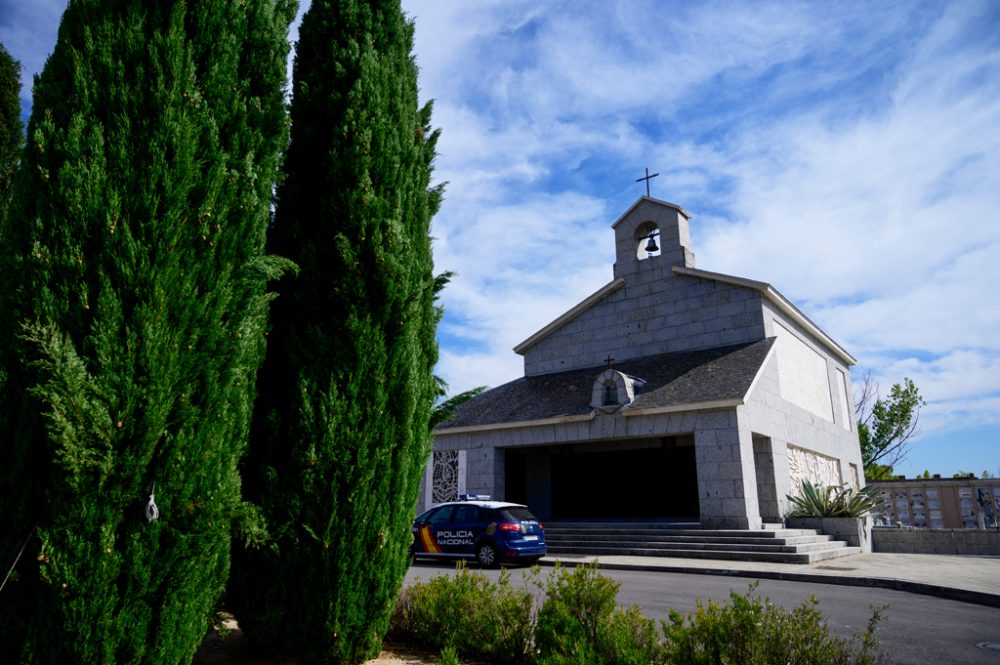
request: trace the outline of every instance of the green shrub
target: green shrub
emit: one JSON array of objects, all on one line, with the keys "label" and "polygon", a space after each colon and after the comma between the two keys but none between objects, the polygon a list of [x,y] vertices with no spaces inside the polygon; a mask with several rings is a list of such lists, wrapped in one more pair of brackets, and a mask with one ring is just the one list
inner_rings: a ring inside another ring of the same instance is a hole
[{"label": "green shrub", "polygon": [[618,608],[616,599],[620,584],[600,574],[596,563],[592,565],[582,565],[570,570],[557,565],[544,584],[545,599],[538,613],[535,641],[538,662],[545,665],[643,665],[664,662],[664,650],[656,622],[643,616],[638,607]]},{"label": "green shrub", "polygon": [[499,580],[494,583],[481,573],[469,571],[460,561],[456,576],[439,576],[426,583],[418,582],[402,592],[391,622],[391,632],[400,639],[414,642],[432,649],[452,649],[460,656],[486,658],[495,663],[515,663],[530,662],[529,654],[533,629],[531,593],[526,589],[513,587],[508,571],[502,571]]},{"label": "green shrub", "polygon": [[754,582],[746,594],[731,593],[731,603],[723,606],[711,600],[706,606],[699,602],[696,611],[685,618],[672,611],[669,620],[662,623],[666,641],[666,661],[683,665],[727,663],[734,665],[845,664],[868,665],[883,662],[884,656],[878,651],[876,629],[882,609],[874,609],[867,631],[860,636],[860,648],[856,649],[851,642],[830,635],[814,597],[791,612],[759,597]]},{"label": "green shrub", "polygon": [[657,622],[644,616],[636,605],[625,608],[618,608],[600,628],[598,636],[598,651],[604,655],[604,662],[616,665],[652,665],[669,662],[666,658],[666,651]]},{"label": "green shrub", "polygon": [[792,507],[790,517],[863,517],[879,507],[881,501],[874,486],[867,486],[859,490],[844,486],[830,485],[832,486],[814,485],[808,480],[802,480],[799,496],[785,495]]},{"label": "green shrub", "polygon": [[438,660],[438,665],[461,665],[461,662],[454,647],[445,647],[441,650]]},{"label": "green shrub", "polygon": [[574,663],[595,662],[598,641],[599,626],[609,620],[616,606],[616,598],[620,584],[601,575],[596,564],[590,565],[581,565],[571,570],[557,564],[542,586],[545,593],[545,599],[539,611],[535,636],[535,645],[542,663]]},{"label": "green shrub", "polygon": [[814,597],[790,611],[759,597],[755,582],[746,594],[730,593],[730,603],[698,603],[697,610],[686,617],[672,611],[669,620],[658,623],[644,616],[638,607],[616,608],[619,583],[601,575],[596,564],[568,569],[558,565],[543,582],[534,568],[534,584],[545,594],[535,622],[531,621],[532,597],[526,589],[513,589],[506,571],[495,584],[480,573],[471,573],[460,564],[456,577],[443,576],[409,587],[402,593],[391,623],[395,638],[440,651],[440,663],[457,663],[459,657],[480,659],[495,663],[537,663],[541,665],[658,665],[675,664],[784,665],[839,664],[872,665],[885,661],[878,648],[877,629],[884,609],[875,607],[866,631],[854,641],[831,636]]}]

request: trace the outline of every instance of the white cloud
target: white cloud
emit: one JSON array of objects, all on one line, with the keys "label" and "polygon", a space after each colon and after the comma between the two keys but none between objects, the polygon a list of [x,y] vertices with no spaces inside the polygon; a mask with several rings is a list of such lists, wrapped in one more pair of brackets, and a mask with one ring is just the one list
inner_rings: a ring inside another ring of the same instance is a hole
[{"label": "white cloud", "polygon": [[[995,423],[988,410],[999,387],[988,379],[996,356],[1000,306],[994,285],[1000,276],[1000,144],[1000,80],[995,43],[966,38],[992,9],[987,4],[956,4],[940,15],[899,6],[872,6],[682,5],[668,21],[658,6],[588,4],[586,12],[511,3],[464,14],[444,11],[438,34],[458,32],[466,19],[475,38],[436,48],[425,84],[442,109],[441,175],[452,183],[436,224],[438,269],[458,269],[460,276],[445,292],[445,335],[476,342],[447,349],[440,366],[457,389],[520,374],[520,360],[510,348],[610,278],[612,235],[607,225],[642,191],[628,187],[637,164],[647,163],[663,174],[653,189],[696,214],[692,225],[699,266],[769,281],[795,301],[890,384],[909,374],[931,400],[924,426],[933,429],[957,425],[941,414],[962,412],[974,423]],[[608,196],[585,188],[592,180],[560,182],[559,172],[591,169],[593,161],[621,177]],[[559,239],[574,222],[587,251],[565,253]],[[585,287],[567,288],[573,274],[584,275]]]},{"label": "white cloud", "polygon": [[[436,269],[458,272],[441,299],[447,310],[439,372],[455,391],[482,384],[495,385],[521,374],[521,359],[511,348],[610,279],[614,244],[610,224],[643,190],[633,182],[645,166],[662,174],[653,183],[653,194],[688,208],[699,267],[771,282],[846,346],[887,386],[910,375],[930,402],[924,414],[925,433],[999,424],[998,349],[1000,310],[1000,49],[995,32],[1000,12],[991,0],[926,3],[677,2],[580,0],[540,3],[529,0],[406,0],[403,7],[416,21],[416,50],[422,98],[435,100],[434,124],[442,128],[435,178],[450,183],[434,224]],[[32,74],[50,52],[63,1],[0,2],[0,38]]]}]

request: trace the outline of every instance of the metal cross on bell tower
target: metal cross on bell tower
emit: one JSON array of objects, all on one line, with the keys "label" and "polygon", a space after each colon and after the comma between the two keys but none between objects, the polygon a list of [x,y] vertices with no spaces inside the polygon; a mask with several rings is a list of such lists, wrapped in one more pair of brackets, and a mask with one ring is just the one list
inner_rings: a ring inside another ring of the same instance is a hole
[{"label": "metal cross on bell tower", "polygon": [[646,196],[649,197],[650,195],[650,181],[651,179],[660,175],[659,173],[655,173],[651,175],[647,167],[645,170],[645,177],[643,177],[636,179],[636,182],[640,182],[645,181],[646,191]]}]

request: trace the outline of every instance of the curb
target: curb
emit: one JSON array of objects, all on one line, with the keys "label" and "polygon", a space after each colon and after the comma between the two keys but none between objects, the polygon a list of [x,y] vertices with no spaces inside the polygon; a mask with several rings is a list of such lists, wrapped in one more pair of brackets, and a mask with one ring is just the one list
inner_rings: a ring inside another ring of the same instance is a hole
[{"label": "curb", "polygon": [[766,579],[797,582],[806,582],[833,585],[889,589],[992,607],[1000,608],[1000,595],[991,593],[937,585],[895,578],[829,575],[780,571],[742,570],[719,568],[680,566],[660,563],[648,563],[602,562],[596,558],[585,561],[566,561],[546,558],[540,559],[539,564],[545,566],[553,566],[557,563],[564,565],[573,565],[583,563],[598,563],[601,569],[608,570],[659,572]]}]

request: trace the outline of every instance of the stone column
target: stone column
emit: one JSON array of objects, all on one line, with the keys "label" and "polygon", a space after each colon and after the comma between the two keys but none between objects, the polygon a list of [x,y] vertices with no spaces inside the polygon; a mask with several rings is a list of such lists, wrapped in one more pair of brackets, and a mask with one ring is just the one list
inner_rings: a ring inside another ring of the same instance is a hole
[{"label": "stone column", "polygon": [[756,483],[752,436],[748,429],[739,428],[736,413],[731,411],[699,415],[695,439],[699,495],[700,520],[704,527],[719,529],[760,529],[761,522]]},{"label": "stone column", "polygon": [[788,510],[788,502],[786,495],[795,492],[791,486],[788,465],[787,444],[783,441],[754,434],[753,443],[761,517],[764,522],[781,523]]},{"label": "stone column", "polygon": [[468,450],[466,460],[466,492],[472,494],[488,494],[495,497],[501,497],[504,490],[503,453],[492,446]]}]

